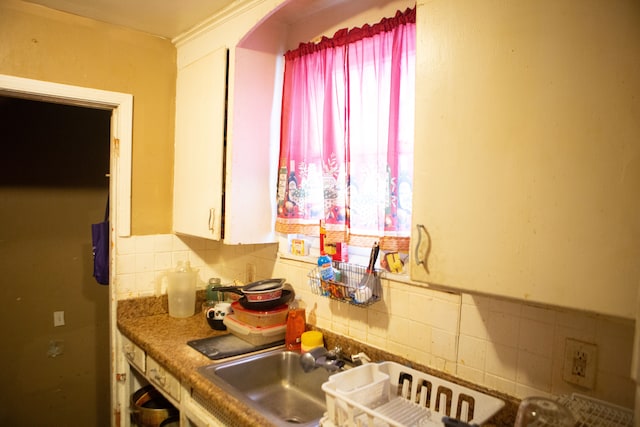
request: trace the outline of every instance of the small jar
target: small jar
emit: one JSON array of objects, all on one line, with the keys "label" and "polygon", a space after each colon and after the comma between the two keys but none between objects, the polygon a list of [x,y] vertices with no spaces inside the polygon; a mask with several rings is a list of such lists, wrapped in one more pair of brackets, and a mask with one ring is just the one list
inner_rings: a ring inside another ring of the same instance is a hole
[{"label": "small jar", "polygon": [[224,301],[225,299],[224,293],[215,290],[216,287],[221,287],[221,278],[209,278],[208,284],[206,292],[206,296],[207,300],[216,302],[220,301]]}]

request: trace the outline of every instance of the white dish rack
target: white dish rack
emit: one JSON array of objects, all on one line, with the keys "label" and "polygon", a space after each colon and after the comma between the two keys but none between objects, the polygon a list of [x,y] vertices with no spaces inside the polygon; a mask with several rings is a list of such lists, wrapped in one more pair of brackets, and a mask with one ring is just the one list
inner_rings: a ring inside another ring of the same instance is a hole
[{"label": "white dish rack", "polygon": [[383,362],[366,364],[331,376],[321,387],[326,396],[327,412],[321,423],[323,427],[342,426],[390,426],[397,427],[416,426],[421,427],[442,426],[442,417],[448,416],[470,424],[483,424],[506,404],[502,400],[404,366],[394,362]]},{"label": "white dish rack", "polygon": [[556,400],[571,411],[576,421],[575,427],[632,427],[634,418],[632,410],[580,394],[575,393],[570,395],[562,395]]}]

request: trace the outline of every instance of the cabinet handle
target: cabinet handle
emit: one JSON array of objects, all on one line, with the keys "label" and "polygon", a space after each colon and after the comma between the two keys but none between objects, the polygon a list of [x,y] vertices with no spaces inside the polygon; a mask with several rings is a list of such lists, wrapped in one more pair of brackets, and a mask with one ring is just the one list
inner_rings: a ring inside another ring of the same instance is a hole
[{"label": "cabinet handle", "polygon": [[211,232],[213,233],[215,225],[215,208],[211,208],[209,211],[208,227]]},{"label": "cabinet handle", "polygon": [[130,345],[126,345],[124,346],[124,350],[126,357],[130,360],[134,360],[135,352],[132,346]]},{"label": "cabinet handle", "polygon": [[[417,224],[416,226],[418,230],[418,241],[415,248],[415,257],[417,265],[422,265],[426,272],[430,274],[428,263],[428,259],[430,254],[431,248],[431,237],[426,227],[421,224]],[[420,258],[419,254],[419,250],[421,246],[423,231],[427,239],[427,249],[424,258]]]},{"label": "cabinet handle", "polygon": [[158,370],[154,368],[150,369],[150,373],[153,379],[158,383],[163,386],[165,385],[166,379],[164,373],[161,374],[160,370]]}]

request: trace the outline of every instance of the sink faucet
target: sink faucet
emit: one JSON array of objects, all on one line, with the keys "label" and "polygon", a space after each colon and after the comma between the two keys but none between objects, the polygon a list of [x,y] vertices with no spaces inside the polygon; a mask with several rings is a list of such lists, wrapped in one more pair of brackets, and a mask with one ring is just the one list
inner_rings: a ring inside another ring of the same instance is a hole
[{"label": "sink faucet", "polygon": [[300,362],[304,372],[309,372],[319,367],[322,367],[330,372],[342,370],[346,362],[340,358],[341,349],[337,347],[333,350],[329,351],[323,347],[316,347],[302,355]]}]

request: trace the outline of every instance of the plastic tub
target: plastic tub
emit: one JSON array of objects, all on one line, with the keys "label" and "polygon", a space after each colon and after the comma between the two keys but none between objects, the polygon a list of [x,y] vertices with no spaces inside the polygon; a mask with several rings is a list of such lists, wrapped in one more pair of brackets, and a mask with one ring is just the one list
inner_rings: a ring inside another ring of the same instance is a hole
[{"label": "plastic tub", "polygon": [[237,301],[231,304],[235,318],[240,322],[255,327],[267,327],[280,325],[286,322],[286,318],[288,311],[288,306],[285,304],[278,306],[273,309],[264,311],[260,310],[250,310],[245,308]]},{"label": "plastic tub", "polygon": [[245,324],[240,322],[235,318],[235,314],[226,315],[223,321],[231,333],[251,344],[258,346],[277,342],[278,341],[284,340],[286,332],[286,323],[284,324],[260,328]]}]

